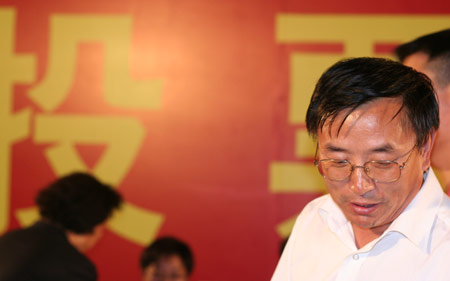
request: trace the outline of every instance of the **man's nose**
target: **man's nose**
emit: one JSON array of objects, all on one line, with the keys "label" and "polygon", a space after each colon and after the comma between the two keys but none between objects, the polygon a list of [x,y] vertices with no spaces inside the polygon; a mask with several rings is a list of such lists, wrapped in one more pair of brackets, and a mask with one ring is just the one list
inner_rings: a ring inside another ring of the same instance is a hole
[{"label": "man's nose", "polygon": [[350,177],[350,188],[355,194],[359,195],[363,195],[372,190],[375,188],[374,181],[368,176],[364,167],[362,166],[353,166],[353,171]]}]

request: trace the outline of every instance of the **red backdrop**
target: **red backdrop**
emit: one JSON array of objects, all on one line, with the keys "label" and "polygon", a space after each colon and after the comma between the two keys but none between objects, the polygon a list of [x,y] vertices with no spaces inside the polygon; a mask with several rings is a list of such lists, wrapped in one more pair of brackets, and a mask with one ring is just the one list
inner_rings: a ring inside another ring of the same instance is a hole
[{"label": "red backdrop", "polygon": [[[111,175],[123,162],[128,163],[120,172],[124,175],[114,182],[129,204],[159,215],[161,222],[153,224],[154,234],[148,233],[148,242],[156,236],[175,235],[188,242],[195,253],[196,263],[193,280],[206,281],[268,281],[277,263],[279,242],[288,231],[276,228],[300,211],[307,202],[323,192],[320,186],[303,187],[290,181],[289,173],[273,172],[274,163],[291,163],[295,173],[296,164],[310,166],[311,154],[302,152],[302,138],[296,134],[304,132],[304,123],[292,116],[296,69],[295,54],[310,56],[329,54],[327,60],[335,60],[335,56],[360,55],[359,51],[347,50],[351,38],[329,39],[329,33],[353,34],[353,28],[334,30],[341,25],[317,26],[322,16],[339,17],[371,23],[376,18],[388,17],[386,24],[399,21],[398,41],[392,39],[392,30],[379,30],[381,37],[372,40],[373,52],[365,55],[387,54],[395,44],[421,34],[421,30],[410,30],[402,21],[403,17],[422,25],[423,16],[425,30],[436,30],[450,22],[450,2],[444,0],[416,1],[358,1],[354,0],[284,1],[136,0],[86,1],[65,0],[0,1],[3,32],[11,31],[11,52],[0,47],[0,85],[4,94],[1,126],[6,135],[0,144],[6,153],[0,168],[9,179],[3,183],[3,232],[23,225],[18,218],[18,211],[31,207],[37,190],[66,170],[63,166],[79,167],[61,155],[52,165],[51,149],[72,146],[88,170],[100,175]],[[145,241],[129,239],[111,228],[100,243],[89,255],[98,268],[101,280],[139,280],[138,258]],[[105,126],[114,128],[119,147],[103,172],[95,170],[111,143],[108,133],[99,132],[99,139],[88,133],[80,139],[69,134],[75,130],[71,122],[58,125],[51,121],[64,116],[86,117],[80,126],[91,125],[91,117],[106,117]],[[135,85],[143,81],[161,81],[160,85],[143,94],[156,97],[157,102],[126,104],[134,99],[133,87],[107,78],[107,72],[121,66],[120,58],[124,58],[129,76]],[[51,65],[59,63],[72,69],[57,68],[55,73],[70,80],[65,84],[59,80],[39,93],[49,96],[40,101],[33,94],[51,74]],[[91,26],[95,38],[80,39],[78,25],[84,18],[76,18],[74,26],[57,21],[83,15],[94,20]],[[283,18],[289,15],[310,20],[311,25],[295,25],[283,35]],[[129,20],[129,37],[120,37],[122,30],[116,29],[116,16]],[[141,129],[128,131],[114,125],[127,119]],[[75,64],[62,63],[71,53],[69,47],[75,47]],[[300,181],[315,177],[299,167]],[[57,92],[65,95],[52,106],[49,101]],[[74,44],[56,50],[57,42],[66,43],[75,38]],[[19,127],[12,119],[27,111]],[[103,19],[112,19],[112,23],[106,22],[100,31],[95,31]],[[294,35],[301,27],[313,35]],[[119,44],[129,44],[125,57]],[[288,183],[277,185],[276,174]],[[135,230],[132,234],[144,238],[147,234]],[[370,39],[374,32],[361,30]],[[108,86],[119,89],[116,97]],[[111,37],[100,37],[103,31]],[[307,101],[310,93],[302,93]],[[15,63],[11,58],[25,60]]]}]

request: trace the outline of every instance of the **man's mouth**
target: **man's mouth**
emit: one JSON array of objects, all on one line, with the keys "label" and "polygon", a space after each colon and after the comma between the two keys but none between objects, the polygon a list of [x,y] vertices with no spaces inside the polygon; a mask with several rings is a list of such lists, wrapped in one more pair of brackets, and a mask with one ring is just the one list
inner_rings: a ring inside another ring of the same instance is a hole
[{"label": "man's mouth", "polygon": [[356,202],[352,202],[351,205],[352,210],[358,215],[368,215],[375,211],[377,208],[379,204],[375,203],[370,203],[372,204],[366,203]]},{"label": "man's mouth", "polygon": [[366,204],[352,203],[355,205],[361,207],[369,208],[374,206],[377,204]]}]

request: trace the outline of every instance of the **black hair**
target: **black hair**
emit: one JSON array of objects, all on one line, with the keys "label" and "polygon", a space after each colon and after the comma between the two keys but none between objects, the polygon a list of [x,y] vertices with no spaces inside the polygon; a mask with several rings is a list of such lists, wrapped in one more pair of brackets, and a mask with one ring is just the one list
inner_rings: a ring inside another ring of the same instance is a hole
[{"label": "black hair", "polygon": [[192,272],[194,267],[194,258],[192,253],[188,245],[184,242],[174,237],[167,236],[159,238],[152,243],[142,252],[140,260],[141,269],[144,270],[148,266],[157,262],[162,258],[170,257],[171,256],[176,255],[180,257],[185,268],[189,276]]},{"label": "black hair", "polygon": [[403,62],[405,58],[415,53],[419,52],[423,52],[429,55],[429,58],[432,59],[446,53],[450,52],[450,29],[446,29],[444,30],[422,36],[412,41],[403,44],[398,46],[394,51],[399,60]]},{"label": "black hair", "polygon": [[381,98],[401,98],[403,104],[396,115],[404,111],[409,124],[415,133],[417,147],[423,147],[429,135],[439,127],[439,110],[437,100],[431,82],[425,75],[397,62],[381,58],[372,58],[364,57],[341,60],[328,69],[321,77],[315,87],[306,115],[307,129],[310,135],[316,138],[318,133],[323,127],[326,121],[333,123],[338,114],[345,110],[346,115],[340,126],[345,122],[347,116],[360,106]]},{"label": "black hair", "polygon": [[109,186],[100,182],[93,176],[89,174],[80,172],[76,172],[62,177],[51,183],[39,192],[35,199],[35,201],[38,206],[42,218],[65,229],[79,234],[92,233],[95,226],[104,222],[111,216],[113,211],[119,208],[122,202],[122,198],[120,194]]},{"label": "black hair", "polygon": [[398,46],[394,51],[398,59],[402,62],[409,56],[420,52],[428,55],[428,64],[435,74],[436,78],[434,82],[441,86],[449,85],[450,81],[450,29],[446,29],[440,31],[422,36],[414,40]]}]

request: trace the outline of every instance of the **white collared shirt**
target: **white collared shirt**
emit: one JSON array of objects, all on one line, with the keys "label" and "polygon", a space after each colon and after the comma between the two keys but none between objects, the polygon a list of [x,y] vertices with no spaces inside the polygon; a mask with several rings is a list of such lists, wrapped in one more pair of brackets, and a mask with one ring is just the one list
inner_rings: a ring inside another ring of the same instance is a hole
[{"label": "white collared shirt", "polygon": [[394,281],[425,280],[450,280],[450,198],[444,194],[431,168],[419,192],[402,213],[379,238],[359,249],[355,246],[353,230],[350,223],[329,195],[322,196],[309,203],[298,217],[288,242],[279,262],[271,281],[351,281],[390,280]]}]

